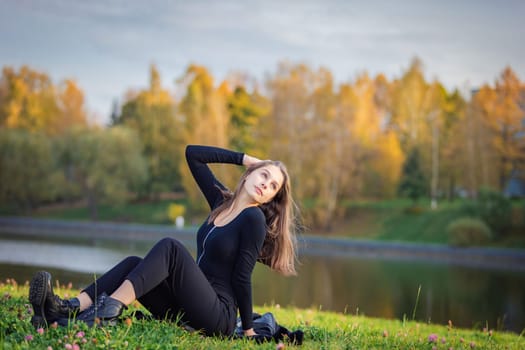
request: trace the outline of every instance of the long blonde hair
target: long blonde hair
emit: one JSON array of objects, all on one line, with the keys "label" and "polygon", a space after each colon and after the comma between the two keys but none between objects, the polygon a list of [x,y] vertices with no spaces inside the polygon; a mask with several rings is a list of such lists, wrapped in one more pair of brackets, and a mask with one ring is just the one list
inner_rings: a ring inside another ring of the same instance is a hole
[{"label": "long blonde hair", "polygon": [[222,204],[213,210],[210,215],[208,221],[210,223],[214,221],[218,214],[230,207],[234,202],[238,196],[248,176],[254,171],[264,166],[273,165],[277,167],[281,170],[283,177],[283,184],[271,201],[259,205],[265,216],[266,220],[266,234],[262,249],[258,260],[267,265],[272,269],[284,275],[296,275],[295,265],[297,258],[296,252],[297,242],[295,233],[294,214],[295,207],[291,193],[290,177],[284,164],[280,161],[265,160],[256,163],[248,168],[241,177],[234,191],[222,191],[225,198]]}]

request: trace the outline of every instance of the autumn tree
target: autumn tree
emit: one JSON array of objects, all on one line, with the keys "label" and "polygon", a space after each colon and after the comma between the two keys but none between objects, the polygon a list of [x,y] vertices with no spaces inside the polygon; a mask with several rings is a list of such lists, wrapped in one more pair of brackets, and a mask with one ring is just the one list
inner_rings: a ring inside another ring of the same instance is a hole
[{"label": "autumn tree", "polygon": [[423,73],[422,64],[419,59],[414,59],[411,65],[401,78],[395,81],[393,88],[391,128],[395,131],[399,139],[404,153],[409,154],[414,148],[418,148],[421,162],[421,168],[425,177],[430,180],[429,184],[431,199],[431,207],[436,208],[439,188],[441,150],[439,143],[444,116],[443,111],[447,95],[446,91],[438,81],[430,83],[426,81]]},{"label": "autumn tree", "polygon": [[8,128],[13,128],[24,129],[30,131],[41,131],[49,134],[56,133],[59,115],[59,108],[57,102],[56,90],[47,74],[38,72],[26,66],[22,66],[18,71],[11,67],[4,67],[2,73],[0,95],[0,126]]},{"label": "autumn tree", "polygon": [[344,148],[347,131],[344,127],[341,113],[337,113],[337,98],[334,88],[333,75],[326,69],[322,68],[312,73],[313,83],[310,99],[311,109],[307,115],[307,122],[301,130],[305,138],[304,151],[305,162],[303,172],[309,174],[303,181],[306,192],[306,198],[313,200],[314,207],[307,212],[311,217],[313,224],[326,230],[330,230],[335,219],[342,213],[338,212],[344,181],[348,174],[341,169],[348,161]]},{"label": "autumn tree", "polygon": [[57,103],[58,101],[59,114],[57,118],[57,122],[56,129],[59,134],[70,128],[77,126],[87,126],[88,123],[85,105],[84,93],[73,80],[66,80],[60,84],[58,90]]},{"label": "autumn tree", "polygon": [[73,80],[65,80],[58,87],[54,85],[51,79],[47,74],[38,72],[27,66],[23,66],[17,71],[11,67],[4,67],[2,76],[0,80],[0,127],[23,129],[34,132],[43,132],[48,135],[56,135],[64,132],[64,130],[75,125],[86,125],[87,123],[83,92]]},{"label": "autumn tree", "polygon": [[[227,102],[230,92],[227,84],[222,84],[216,87],[212,76],[205,67],[190,64],[183,77],[178,80],[180,87],[185,89],[185,93],[179,104],[179,111],[182,121],[182,138],[184,144],[204,144],[228,148],[230,139],[228,135],[230,123],[227,107]],[[197,212],[205,209],[201,195],[190,173],[185,160],[181,159],[179,163],[179,169],[182,175],[182,184],[192,207]],[[230,188],[236,184],[232,179],[238,176],[227,176],[234,170],[230,168],[218,166],[215,173]]]},{"label": "autumn tree", "polygon": [[373,81],[365,74],[359,77],[355,84],[342,84],[336,93],[332,75],[327,69],[312,70],[307,66],[284,63],[279,66],[276,74],[268,82],[272,107],[270,115],[272,153],[278,154],[288,165],[294,181],[294,190],[299,202],[307,203],[303,212],[309,224],[328,230],[344,211],[340,204],[343,198],[356,198],[365,194],[367,188],[376,195],[380,192],[379,196],[391,195],[395,192],[403,159],[403,154],[395,134],[386,127],[387,101],[389,97],[388,84],[382,76]]},{"label": "autumn tree", "polygon": [[523,85],[510,67],[506,67],[496,82],[494,88],[486,85],[481,88],[473,100],[476,109],[479,113],[484,125],[490,152],[494,154],[495,158],[491,165],[496,171],[496,181],[486,185],[492,185],[502,191],[512,172],[523,166],[525,159],[525,126],[523,121],[525,117],[525,99],[523,95]]},{"label": "autumn tree", "polygon": [[237,71],[233,71],[228,74],[225,81],[221,85],[227,87],[227,100],[229,123],[229,129],[228,131],[230,147],[236,150],[243,151],[262,159],[268,158],[270,150],[270,142],[268,142],[272,137],[272,132],[268,124],[269,117],[271,109],[271,102],[267,96],[263,95],[257,79],[245,72]]},{"label": "autumn tree", "polygon": [[338,142],[344,135],[334,135],[333,132],[342,132],[343,128],[337,128],[335,121],[341,116],[336,113],[336,99],[332,74],[326,69],[322,68],[316,71],[304,64],[295,64],[284,62],[279,64],[274,75],[268,77],[266,84],[271,104],[271,110],[265,125],[268,131],[266,141],[270,146],[269,154],[271,158],[282,160],[287,166],[293,182],[293,190],[297,203],[301,204],[303,217],[308,225],[326,227],[331,224],[337,209],[337,203],[340,193],[340,181],[344,174],[336,173],[338,165],[342,163],[345,156]]},{"label": "autumn tree", "polygon": [[392,129],[397,133],[404,152],[406,153],[413,147],[419,145],[427,127],[426,122],[426,116],[429,112],[429,95],[433,92],[429,89],[429,85],[425,80],[422,67],[422,62],[416,58],[411,65],[401,78],[393,82],[393,90],[392,107],[391,111],[392,115],[390,121]]},{"label": "autumn tree", "polygon": [[449,200],[452,200],[456,194],[456,189],[460,187],[464,188],[468,182],[469,166],[468,153],[469,143],[472,141],[468,134],[473,131],[467,124],[467,103],[459,91],[456,90],[451,93],[446,95],[444,105],[442,112],[442,121],[440,125],[440,171],[441,187]]},{"label": "autumn tree", "polygon": [[313,114],[311,97],[316,86],[314,74],[310,68],[304,64],[296,65],[287,62],[279,63],[276,73],[268,78],[266,83],[271,103],[271,111],[268,119],[269,137],[267,141],[271,143],[269,156],[281,160],[286,164],[294,182],[294,193],[299,201],[304,199],[308,188],[314,185],[308,183],[311,178],[305,170],[311,156],[310,151],[315,147],[315,143],[308,133],[311,129]]},{"label": "autumn tree", "polygon": [[123,105],[121,115],[112,117],[117,125],[121,124],[130,127],[136,131],[143,147],[143,154],[147,161],[149,178],[141,191],[143,195],[157,197],[163,192],[180,188],[180,181],[179,164],[182,157],[184,132],[182,123],[177,118],[175,102],[168,90],[162,88],[160,74],[153,64],[150,69],[150,79],[149,88],[135,93],[129,93],[127,100]]},{"label": "autumn tree", "polygon": [[237,86],[234,90],[232,94],[227,97],[227,104],[230,121],[229,126],[229,143],[232,149],[254,155],[263,156],[260,151],[261,148],[259,144],[261,140],[261,128],[264,127],[261,121],[268,113],[268,109],[261,97],[263,96],[258,96],[257,91],[252,94],[249,93],[244,86]]},{"label": "autumn tree", "polygon": [[396,134],[388,126],[388,106],[387,102],[389,98],[388,84],[382,76],[372,79],[366,74],[361,74],[352,86],[353,96],[353,106],[354,114],[348,125],[351,131],[351,138],[354,144],[352,150],[355,166],[355,176],[352,180],[356,194],[365,197],[383,198],[390,197],[395,193],[404,157]]}]

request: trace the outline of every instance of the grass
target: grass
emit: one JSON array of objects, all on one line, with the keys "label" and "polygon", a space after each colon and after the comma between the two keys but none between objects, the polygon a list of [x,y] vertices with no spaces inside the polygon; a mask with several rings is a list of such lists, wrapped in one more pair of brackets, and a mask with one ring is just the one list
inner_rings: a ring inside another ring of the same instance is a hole
[{"label": "grass", "polygon": [[[160,201],[136,202],[118,205],[119,206],[103,204],[98,207],[98,220],[103,221],[128,222],[148,224],[171,224],[168,215],[168,208],[170,204],[175,202],[180,203],[180,200],[175,201],[167,200],[158,200]],[[71,220],[90,220],[90,213],[88,207],[80,205],[71,207],[65,206],[45,208],[44,207],[34,212],[32,216],[37,217]]]},{"label": "grass", "polygon": [[[36,330],[30,324],[32,309],[27,300],[28,282],[20,285],[11,279],[0,284],[0,348],[7,349],[278,349],[283,347],[273,342],[260,345],[248,340],[238,340],[204,337],[198,333],[190,333],[175,324],[165,321],[137,320],[133,318],[133,312],[142,306],[133,303],[123,316],[124,321],[117,326],[102,328],[89,328],[83,324]],[[306,333],[303,345],[299,347],[284,344],[284,348],[311,349],[481,349],[525,349],[524,333],[517,334],[488,329],[464,329],[456,328],[451,320],[447,325],[428,324],[407,320],[388,320],[355,315],[327,312],[310,309],[281,308],[277,305],[256,307],[255,311],[261,312],[272,311],[279,322],[291,330],[300,329]],[[64,297],[73,295],[79,291],[57,285],[55,292]]]},{"label": "grass", "polygon": [[[334,235],[363,239],[370,239],[388,241],[398,241],[445,244],[448,242],[447,227],[453,221],[465,215],[461,208],[465,204],[465,200],[456,200],[452,202],[442,201],[437,209],[430,209],[428,200],[420,200],[415,208],[410,201],[405,199],[396,199],[380,201],[354,201],[343,203],[346,208],[346,218],[335,229]],[[524,220],[523,202],[513,202],[516,226],[515,231],[489,244],[493,246],[519,248],[525,248],[525,235],[523,235],[523,224],[518,224]]]}]

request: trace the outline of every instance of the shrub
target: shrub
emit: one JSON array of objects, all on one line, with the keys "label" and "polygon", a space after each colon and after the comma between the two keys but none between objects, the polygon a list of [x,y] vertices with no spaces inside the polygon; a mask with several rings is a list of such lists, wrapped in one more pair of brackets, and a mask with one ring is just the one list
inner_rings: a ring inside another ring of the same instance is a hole
[{"label": "shrub", "polygon": [[419,215],[424,213],[426,209],[421,206],[417,205],[413,205],[404,209],[404,213],[411,215]]},{"label": "shrub", "polygon": [[485,222],[495,234],[501,236],[511,227],[511,216],[512,214],[511,209],[512,205],[511,201],[500,193],[489,189],[483,189],[479,191],[477,200],[473,203],[469,203],[463,206],[463,213],[466,215],[476,217]]},{"label": "shrub", "polygon": [[176,222],[177,217],[184,216],[186,209],[184,205],[175,203],[173,203],[169,205],[168,210],[168,217],[174,222]]},{"label": "shrub", "polygon": [[480,245],[489,242],[492,238],[492,234],[488,225],[482,220],[475,218],[459,218],[449,224],[447,228],[448,238],[449,245],[463,247]]}]

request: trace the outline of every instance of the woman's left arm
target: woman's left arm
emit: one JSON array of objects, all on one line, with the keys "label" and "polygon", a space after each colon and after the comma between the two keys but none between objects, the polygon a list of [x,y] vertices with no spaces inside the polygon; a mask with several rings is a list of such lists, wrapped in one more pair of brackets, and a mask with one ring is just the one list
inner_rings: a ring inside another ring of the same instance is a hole
[{"label": "woman's left arm", "polygon": [[251,156],[247,154],[244,154],[243,159],[243,165],[247,167],[251,167],[250,166],[255,164],[261,161],[261,160],[255,157]]},{"label": "woman's left arm", "polygon": [[253,323],[252,318],[253,311],[252,298],[251,277],[254,267],[263,245],[266,233],[266,229],[265,216],[259,208],[254,207],[244,212],[246,216],[243,221],[243,226],[240,233],[239,251],[234,268],[232,279],[233,290],[236,298],[242,323],[242,327],[248,336]]}]

